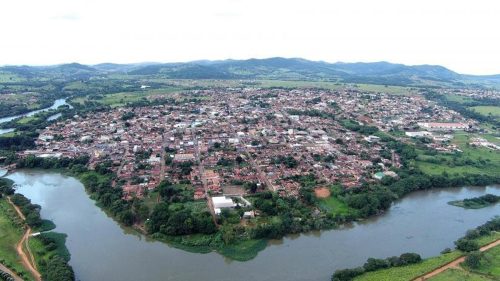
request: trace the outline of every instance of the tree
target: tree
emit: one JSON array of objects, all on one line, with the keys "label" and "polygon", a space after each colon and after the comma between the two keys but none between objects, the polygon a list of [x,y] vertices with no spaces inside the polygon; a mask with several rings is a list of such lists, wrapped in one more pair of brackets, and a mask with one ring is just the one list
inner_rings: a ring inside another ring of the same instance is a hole
[{"label": "tree", "polygon": [[235,238],[235,234],[233,228],[230,224],[224,224],[220,229],[222,236],[222,238],[224,242],[226,245],[231,243],[233,242]]},{"label": "tree", "polygon": [[48,261],[42,277],[43,280],[52,281],[71,281],[75,280],[73,269],[68,265],[66,261],[57,255]]},{"label": "tree", "polygon": [[364,263],[363,267],[367,272],[389,267],[389,263],[387,260],[381,259],[369,258],[365,264]]},{"label": "tree", "polygon": [[166,224],[169,218],[169,208],[167,203],[159,203],[159,204],[155,206],[152,213],[151,214],[150,219],[147,224],[149,234],[150,233],[155,233],[159,231],[161,226]]},{"label": "tree", "polygon": [[249,190],[251,193],[255,193],[257,191],[257,187],[258,187],[257,183],[253,182],[248,182],[244,184],[245,189]]},{"label": "tree", "polygon": [[464,238],[458,239],[455,243],[457,249],[466,252],[470,252],[475,251],[479,249],[479,246],[477,242],[475,241]]},{"label": "tree", "polygon": [[333,281],[347,281],[351,280],[355,277],[360,275],[364,273],[364,269],[361,267],[357,267],[359,268],[350,269],[346,269],[336,270],[331,279]]},{"label": "tree", "polygon": [[134,222],[134,214],[129,210],[127,210],[122,213],[121,213],[119,218],[122,223],[127,226],[131,226]]},{"label": "tree", "polygon": [[420,255],[415,253],[404,253],[399,257],[401,265],[402,264],[412,264],[420,262],[422,260]]},{"label": "tree", "polygon": [[26,217],[26,222],[29,226],[33,227],[37,227],[41,225],[42,223],[42,221],[39,213],[37,212],[30,212]]},{"label": "tree", "polygon": [[465,264],[470,268],[475,269],[479,268],[483,254],[479,251],[473,251],[468,254],[465,259]]}]

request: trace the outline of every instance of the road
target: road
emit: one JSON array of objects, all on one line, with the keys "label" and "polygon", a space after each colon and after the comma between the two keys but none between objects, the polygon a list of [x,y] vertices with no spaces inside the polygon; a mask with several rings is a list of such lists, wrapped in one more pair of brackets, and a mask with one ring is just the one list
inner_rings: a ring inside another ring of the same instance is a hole
[{"label": "road", "polygon": [[198,169],[200,178],[204,189],[207,202],[207,206],[209,209],[210,213],[211,213],[214,224],[218,227],[217,218],[211,197],[209,193],[208,186],[203,176],[204,174],[204,167],[201,160],[201,156],[198,139],[198,137],[193,131],[193,135],[195,150],[195,159],[197,163],[198,161]]},{"label": "road", "polygon": [[[16,250],[18,254],[21,258],[21,262],[24,267],[32,274],[36,281],[41,281],[41,275],[36,268],[36,264],[33,256],[30,250],[28,243],[28,239],[32,231],[31,227],[27,226],[26,231],[21,239],[16,246]],[[10,197],[7,197],[9,203],[13,206],[17,213],[20,218],[24,221],[26,219],[24,215],[21,211],[18,206],[17,206],[11,201]],[[24,244],[28,250],[29,254],[29,259],[23,248]]]},{"label": "road", "polygon": [[[460,263],[464,262],[465,260],[465,256],[462,256],[449,263],[442,266],[422,276],[416,278],[414,281],[422,281],[427,280],[451,268],[459,268]],[[486,245],[480,248],[481,252],[485,251],[494,247],[500,245],[500,239],[496,241]]]},{"label": "road", "polygon": [[162,139],[161,152],[161,157],[160,162],[161,160],[160,167],[160,177],[159,182],[163,181],[165,178],[166,163],[165,162],[166,153],[165,148],[166,150],[166,144],[165,140],[164,135],[162,135]]},{"label": "road", "polygon": [[260,166],[256,163],[255,159],[245,150],[244,154],[245,153],[249,159],[252,166],[257,173],[258,177],[261,182],[266,184],[268,188],[269,189],[274,192],[278,191],[277,190],[276,186],[273,185],[269,179],[262,170]]}]

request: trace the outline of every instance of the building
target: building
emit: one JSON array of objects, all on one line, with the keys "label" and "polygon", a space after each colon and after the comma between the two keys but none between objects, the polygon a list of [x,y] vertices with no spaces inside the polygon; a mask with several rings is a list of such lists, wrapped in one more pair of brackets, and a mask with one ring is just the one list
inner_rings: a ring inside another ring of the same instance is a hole
[{"label": "building", "polygon": [[465,123],[449,123],[429,122],[430,123],[424,122],[419,122],[418,125],[423,128],[431,130],[461,130],[468,129],[469,125]]},{"label": "building", "polygon": [[405,132],[405,135],[409,137],[418,137],[416,138],[423,137],[432,136],[432,133],[425,131],[418,131],[414,132]]},{"label": "building", "polygon": [[225,196],[219,196],[217,197],[212,197],[212,201],[215,213],[218,215],[221,213],[221,209],[224,208],[234,208],[236,205],[231,198],[229,198]]},{"label": "building", "polygon": [[175,154],[174,158],[174,162],[181,162],[194,161],[195,158],[193,154],[189,153],[185,154]]}]

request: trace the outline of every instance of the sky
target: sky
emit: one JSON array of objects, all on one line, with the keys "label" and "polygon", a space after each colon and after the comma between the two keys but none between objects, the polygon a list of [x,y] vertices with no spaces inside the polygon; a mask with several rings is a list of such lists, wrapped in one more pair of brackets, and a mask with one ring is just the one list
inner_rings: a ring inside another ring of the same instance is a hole
[{"label": "sky", "polygon": [[1,0],[0,5],[0,65],[44,65],[77,62],[85,64],[94,64],[106,62],[123,63],[148,62],[177,62],[207,59],[211,60],[279,57],[294,57],[331,62],[363,62],[386,61],[411,65],[422,64],[433,64],[442,65],[460,73],[475,74],[500,74],[500,1],[492,0],[449,1],[445,0],[307,0],[300,1],[256,0],[155,0]]}]

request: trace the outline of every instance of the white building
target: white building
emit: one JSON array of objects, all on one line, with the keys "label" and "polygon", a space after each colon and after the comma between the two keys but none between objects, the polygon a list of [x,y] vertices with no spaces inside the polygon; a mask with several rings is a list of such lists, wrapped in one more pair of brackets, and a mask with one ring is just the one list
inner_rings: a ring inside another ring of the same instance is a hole
[{"label": "white building", "polygon": [[418,125],[419,126],[425,129],[432,130],[463,130],[468,129],[469,125],[465,123],[452,123],[432,122],[419,122]]},{"label": "white building", "polygon": [[411,137],[421,137],[432,136],[432,133],[431,133],[427,131],[417,131],[415,132],[405,132],[405,135]]},{"label": "white building", "polygon": [[216,197],[212,197],[212,201],[214,209],[214,210],[217,215],[221,213],[221,209],[224,208],[234,208],[236,205],[231,198],[229,198],[225,196],[220,196]]}]

